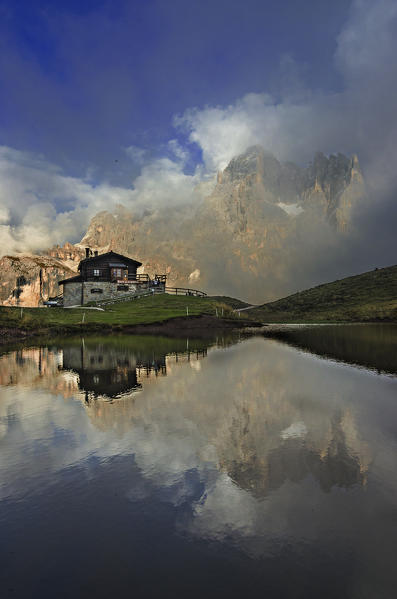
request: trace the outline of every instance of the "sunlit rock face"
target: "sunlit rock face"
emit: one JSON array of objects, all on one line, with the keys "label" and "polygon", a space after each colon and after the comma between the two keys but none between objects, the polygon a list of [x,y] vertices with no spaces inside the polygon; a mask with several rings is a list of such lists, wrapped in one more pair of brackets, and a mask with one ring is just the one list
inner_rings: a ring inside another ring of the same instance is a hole
[{"label": "sunlit rock face", "polygon": [[304,255],[303,240],[330,237],[348,233],[353,224],[355,207],[364,196],[365,188],[357,157],[348,158],[341,154],[326,156],[318,152],[311,164],[304,168],[291,163],[281,163],[271,154],[256,146],[233,159],[223,171],[218,173],[216,182],[211,192],[200,201],[183,207],[159,209],[150,213],[134,216],[121,207],[115,214],[103,212],[94,217],[82,243],[103,250],[113,249],[141,259],[147,272],[167,272],[169,285],[188,286],[192,284],[192,272],[196,273],[194,286],[212,293],[227,293],[257,301],[277,297],[292,290],[298,248]]},{"label": "sunlit rock face", "polygon": [[[254,146],[241,155],[234,158],[215,180],[200,185],[194,199],[188,197],[185,205],[159,207],[146,212],[132,213],[120,205],[114,213],[102,211],[93,218],[86,234],[79,244],[51,248],[46,254],[61,263],[63,268],[76,269],[86,245],[101,252],[114,250],[143,262],[141,270],[152,275],[167,273],[169,286],[193,287],[214,294],[229,294],[256,303],[275,299],[301,288],[319,282],[311,279],[305,264],[307,257],[313,256],[313,248],[325,243],[338,245],[338,236],[347,237],[354,224],[354,210],[365,196],[365,188],[357,157],[349,158],[341,154],[326,156],[320,152],[316,154],[312,163],[303,168],[292,163],[281,163],[271,154],[259,146]],[[31,292],[29,301],[38,301],[38,295]],[[10,291],[8,287],[1,300],[7,299]]]},{"label": "sunlit rock face", "polygon": [[61,279],[73,276],[75,273],[67,263],[57,259],[46,256],[20,255],[18,256],[4,256],[0,261],[1,282],[0,285],[0,302],[4,305],[33,307],[41,305],[50,297],[57,296],[60,292],[58,283]]},{"label": "sunlit rock face", "polygon": [[350,159],[342,154],[332,155],[328,158],[323,153],[317,153],[312,164],[303,172],[302,201],[302,206],[322,210],[326,219],[339,231],[347,232],[351,225],[352,212],[356,203],[364,194],[364,182],[356,155]]}]

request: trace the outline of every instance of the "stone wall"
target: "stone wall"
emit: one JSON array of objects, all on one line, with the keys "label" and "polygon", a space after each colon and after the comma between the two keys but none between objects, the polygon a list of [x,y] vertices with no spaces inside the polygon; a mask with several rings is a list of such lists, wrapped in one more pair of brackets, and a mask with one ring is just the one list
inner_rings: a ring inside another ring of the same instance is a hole
[{"label": "stone wall", "polygon": [[[82,283],[80,282],[71,283],[64,285],[64,291],[63,295],[64,299],[64,306],[68,307],[76,305],[86,304],[90,302],[97,302],[105,300],[115,300],[130,296],[135,295],[139,286],[133,283],[128,283],[122,285],[128,287],[128,290],[119,290],[117,289],[121,284],[111,282],[85,281],[83,284],[83,302],[81,302],[82,292]],[[103,292],[95,292],[92,290],[99,290],[100,288]]]},{"label": "stone wall", "polygon": [[63,285],[63,303],[64,307],[68,307],[76,305],[81,305],[81,290],[82,282],[75,282]]}]

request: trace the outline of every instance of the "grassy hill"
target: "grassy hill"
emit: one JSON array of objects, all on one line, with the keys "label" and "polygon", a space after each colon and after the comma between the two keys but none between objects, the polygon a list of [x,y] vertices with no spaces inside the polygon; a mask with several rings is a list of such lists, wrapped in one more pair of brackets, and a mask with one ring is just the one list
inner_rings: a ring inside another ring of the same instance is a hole
[{"label": "grassy hill", "polygon": [[44,334],[70,333],[80,331],[116,330],[141,325],[149,325],[160,324],[180,318],[193,320],[197,316],[217,318],[211,326],[219,322],[221,327],[222,315],[227,320],[237,319],[230,306],[210,298],[204,298],[185,296],[172,296],[165,293],[151,297],[144,297],[129,301],[115,303],[107,305],[103,312],[85,307],[75,309],[53,308],[21,308],[0,306],[0,333],[7,337],[22,331],[27,333]]},{"label": "grassy hill", "polygon": [[[245,302],[227,297],[210,297],[172,296],[167,294],[141,298],[126,302],[113,303],[106,306],[104,311],[91,310],[86,308],[72,309],[52,308],[22,308],[0,306],[0,335],[4,340],[24,334],[60,334],[77,332],[121,330],[140,325],[159,325],[181,319],[194,321],[194,317],[208,317],[206,321],[196,321],[196,326],[204,328],[235,322],[235,326],[243,326],[249,320],[273,323],[348,322],[397,322],[397,265],[350,277],[300,292],[279,300],[242,312],[240,316],[232,310],[248,306]],[[183,326],[189,326],[186,322]]]},{"label": "grassy hill", "polygon": [[248,307],[250,304],[239,299],[234,298],[227,296],[211,296],[211,299],[222,304],[225,304],[229,306],[234,309],[239,309]]},{"label": "grassy hill", "polygon": [[397,265],[349,277],[293,294],[285,298],[259,306],[252,310],[246,311],[245,316],[261,320],[265,322],[309,322],[397,322]]}]

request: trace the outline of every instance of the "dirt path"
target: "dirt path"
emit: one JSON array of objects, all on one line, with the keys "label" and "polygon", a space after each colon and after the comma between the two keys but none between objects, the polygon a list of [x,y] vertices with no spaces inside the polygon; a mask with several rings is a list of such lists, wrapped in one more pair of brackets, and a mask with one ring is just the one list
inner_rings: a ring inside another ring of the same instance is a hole
[{"label": "dirt path", "polygon": [[251,305],[243,308],[235,309],[234,308],[233,312],[239,312],[248,310],[259,307],[258,305]]}]

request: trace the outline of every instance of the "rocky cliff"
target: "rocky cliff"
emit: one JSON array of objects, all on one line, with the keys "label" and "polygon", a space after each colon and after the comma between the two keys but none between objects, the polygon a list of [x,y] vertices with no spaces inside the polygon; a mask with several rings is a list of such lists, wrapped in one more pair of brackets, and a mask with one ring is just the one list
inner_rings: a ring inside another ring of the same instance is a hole
[{"label": "rocky cliff", "polygon": [[259,301],[262,296],[277,297],[287,290],[300,248],[310,239],[314,240],[323,235],[347,235],[353,226],[354,208],[366,192],[357,157],[348,158],[340,154],[327,157],[319,152],[305,169],[291,163],[281,163],[272,155],[259,147],[253,147],[231,161],[223,172],[219,172],[212,190],[202,202],[177,209],[164,208],[138,218],[121,208],[114,214],[103,212],[95,216],[82,243],[102,250],[113,249],[138,257],[148,272],[167,272],[171,285],[194,286],[215,293],[225,292]]},{"label": "rocky cliff", "polygon": [[50,297],[56,296],[61,292],[57,281],[74,275],[75,273],[68,265],[56,259],[45,256],[23,255],[16,256],[4,256],[0,261],[1,282],[0,291],[0,301],[3,305],[7,305],[11,306],[16,305],[31,307],[39,306]]},{"label": "rocky cliff", "polygon": [[[261,147],[255,146],[233,159],[212,183],[207,183],[208,194],[200,201],[176,207],[164,206],[136,216],[121,206],[113,213],[103,211],[93,218],[86,234],[79,244],[52,248],[46,252],[47,258],[61,263],[61,268],[74,271],[84,254],[85,245],[103,252],[112,249],[143,261],[142,270],[151,274],[167,272],[169,285],[194,287],[212,293],[224,293],[245,298],[254,302],[274,299],[296,289],[295,278],[302,274],[302,256],[314,249],[321,239],[348,235],[354,225],[354,209],[366,193],[357,157],[348,158],[341,154],[327,156],[317,152],[312,163],[303,168],[291,163],[282,163]],[[12,288],[8,285],[1,300],[8,299]],[[55,274],[52,274],[53,288],[48,282],[48,289],[55,293]]]}]

